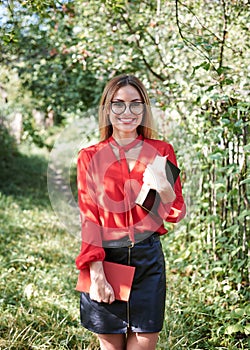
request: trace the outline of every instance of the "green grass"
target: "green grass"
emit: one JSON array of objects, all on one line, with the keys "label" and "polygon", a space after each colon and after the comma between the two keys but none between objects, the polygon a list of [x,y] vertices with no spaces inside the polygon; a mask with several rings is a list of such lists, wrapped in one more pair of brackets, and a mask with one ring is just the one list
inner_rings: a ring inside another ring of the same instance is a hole
[{"label": "green grass", "polygon": [[[77,277],[74,260],[79,250],[79,242],[59,225],[58,221],[50,206],[46,184],[47,163],[48,155],[43,151],[27,148],[21,153],[17,153],[1,162],[0,187],[0,220],[1,234],[0,249],[1,253],[0,262],[1,273],[0,284],[0,349],[26,350],[31,349],[83,349],[94,350],[99,348],[95,337],[80,326],[78,293],[74,290]],[[179,252],[175,250],[175,232],[163,239],[163,245],[166,252],[168,282],[166,308],[166,321],[159,340],[158,349],[221,349],[248,349],[248,340],[243,330],[247,322],[247,310],[246,301],[240,295],[234,300],[229,290],[223,294],[224,286],[219,284],[217,280],[206,278],[195,271],[189,274],[185,262],[179,267],[174,262]],[[231,334],[226,334],[227,325],[241,324],[241,331],[234,330]]]},{"label": "green grass", "polygon": [[1,174],[0,212],[1,232],[0,248],[1,252],[0,307],[1,316],[0,320],[0,349],[87,349],[90,343],[96,344],[95,340],[89,333],[84,331],[79,323],[79,307],[78,294],[74,289],[77,276],[74,261],[79,249],[79,242],[61,228],[51,208],[46,188],[47,155],[35,149],[30,157],[27,153],[17,154],[3,163]]}]

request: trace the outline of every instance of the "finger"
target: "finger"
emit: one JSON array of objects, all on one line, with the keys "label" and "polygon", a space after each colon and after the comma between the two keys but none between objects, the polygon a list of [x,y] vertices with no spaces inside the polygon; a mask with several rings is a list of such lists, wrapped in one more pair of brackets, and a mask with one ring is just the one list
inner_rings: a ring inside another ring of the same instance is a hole
[{"label": "finger", "polygon": [[97,302],[102,302],[101,298],[95,297],[90,295],[90,299]]},{"label": "finger", "polygon": [[108,296],[110,297],[107,297],[101,300],[101,302],[107,303],[110,304],[114,301],[112,297],[113,296]]},{"label": "finger", "polygon": [[108,292],[107,296],[108,300],[108,303],[111,304],[115,299],[114,291],[111,285],[109,283],[108,285]]},{"label": "finger", "polygon": [[115,296],[113,290],[110,296],[109,301],[110,304],[115,301]]}]

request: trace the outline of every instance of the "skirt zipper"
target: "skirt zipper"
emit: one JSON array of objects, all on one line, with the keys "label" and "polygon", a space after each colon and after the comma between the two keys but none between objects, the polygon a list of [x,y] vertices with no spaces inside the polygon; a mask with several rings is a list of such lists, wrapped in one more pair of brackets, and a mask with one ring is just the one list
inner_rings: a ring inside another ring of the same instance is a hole
[{"label": "skirt zipper", "polygon": [[[127,320],[128,326],[127,326],[129,329],[130,325],[130,304],[128,299],[127,306]],[[128,247],[128,264],[130,267],[131,263],[131,249],[133,248],[134,244],[132,241],[131,246]]]}]

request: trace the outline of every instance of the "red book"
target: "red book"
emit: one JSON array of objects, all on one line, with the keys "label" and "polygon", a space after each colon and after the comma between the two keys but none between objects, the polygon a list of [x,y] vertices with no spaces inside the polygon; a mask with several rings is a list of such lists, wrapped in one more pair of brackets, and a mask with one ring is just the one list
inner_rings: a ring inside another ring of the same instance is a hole
[{"label": "red book", "polygon": [[[115,295],[115,299],[124,301],[128,301],[130,293],[135,271],[135,267],[131,266],[124,265],[111,262],[103,261],[103,265],[106,278],[112,287]],[[80,270],[76,287],[75,290],[82,292],[89,292],[91,282],[90,279],[90,272],[88,268]]]}]

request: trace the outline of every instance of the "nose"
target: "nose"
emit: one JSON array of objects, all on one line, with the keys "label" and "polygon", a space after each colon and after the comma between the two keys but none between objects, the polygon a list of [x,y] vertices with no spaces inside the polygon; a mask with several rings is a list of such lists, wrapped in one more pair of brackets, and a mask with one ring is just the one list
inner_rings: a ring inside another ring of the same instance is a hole
[{"label": "nose", "polygon": [[130,115],[131,114],[130,109],[130,104],[129,103],[124,105],[126,106],[126,107],[123,113],[125,115]]}]

